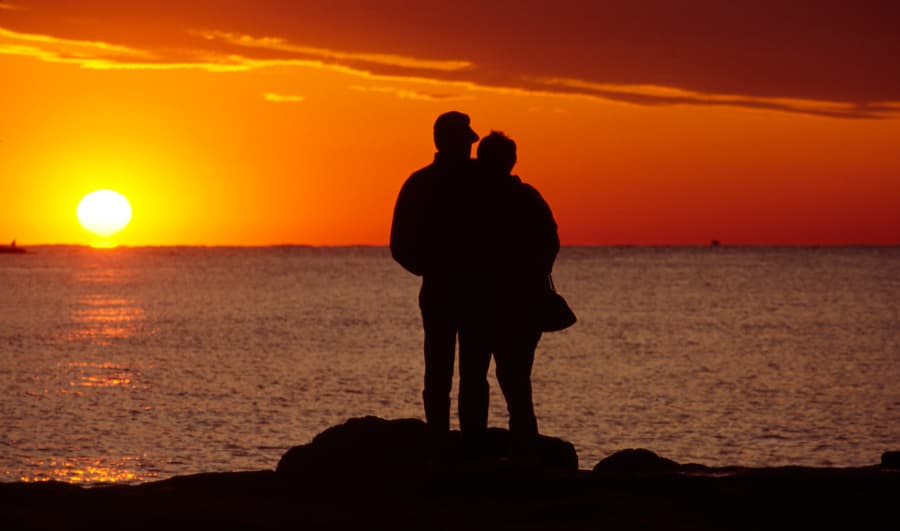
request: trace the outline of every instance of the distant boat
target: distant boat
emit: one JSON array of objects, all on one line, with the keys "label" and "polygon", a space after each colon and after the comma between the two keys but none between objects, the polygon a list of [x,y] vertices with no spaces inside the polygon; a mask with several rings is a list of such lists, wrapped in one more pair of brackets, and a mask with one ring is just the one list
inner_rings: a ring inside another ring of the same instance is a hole
[{"label": "distant boat", "polygon": [[23,254],[27,252],[27,249],[17,246],[16,240],[13,240],[10,245],[0,246],[0,254]]}]

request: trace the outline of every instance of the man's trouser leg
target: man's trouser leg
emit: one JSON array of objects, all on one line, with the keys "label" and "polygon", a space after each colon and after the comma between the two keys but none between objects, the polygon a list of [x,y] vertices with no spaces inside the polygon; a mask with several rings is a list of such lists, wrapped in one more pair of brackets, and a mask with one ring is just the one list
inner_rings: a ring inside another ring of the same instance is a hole
[{"label": "man's trouser leg", "polygon": [[487,378],[491,355],[490,331],[483,327],[471,326],[463,326],[460,331],[460,353],[459,358],[460,370],[459,399],[458,403],[460,428],[466,450],[472,454],[479,454],[487,432],[489,403],[489,387]]},{"label": "man's trouser leg", "polygon": [[420,296],[420,304],[425,335],[424,350],[425,372],[423,398],[426,420],[431,442],[439,446],[443,445],[449,431],[450,397],[455,355],[457,329],[450,310],[446,305],[430,301],[424,290]]},{"label": "man's trouser leg", "polygon": [[426,325],[425,334],[425,373],[423,397],[426,418],[430,431],[448,433],[449,429],[450,399],[456,342],[456,330],[452,328],[443,326],[434,326],[430,327]]}]

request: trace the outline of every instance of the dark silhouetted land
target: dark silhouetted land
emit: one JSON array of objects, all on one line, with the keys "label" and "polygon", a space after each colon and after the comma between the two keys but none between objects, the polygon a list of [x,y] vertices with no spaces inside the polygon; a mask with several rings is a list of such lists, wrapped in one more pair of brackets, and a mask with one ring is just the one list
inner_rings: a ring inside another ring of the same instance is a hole
[{"label": "dark silhouetted land", "polygon": [[324,431],[310,443],[290,450],[274,470],[192,475],[132,486],[81,487],[62,483],[0,483],[0,529],[272,529],[349,530],[372,529],[460,529],[468,531],[507,529],[659,529],[696,530],[719,529],[897,529],[896,501],[900,492],[900,469],[897,452],[885,453],[882,464],[853,468],[780,467],[776,468],[717,468],[677,463],[641,449],[620,451],[587,470],[579,468],[570,444],[548,436],[532,463],[515,463],[505,458],[506,430],[491,430],[491,445],[478,460],[458,455],[448,463],[434,463],[423,449],[424,423],[409,419],[388,421],[367,416]]}]

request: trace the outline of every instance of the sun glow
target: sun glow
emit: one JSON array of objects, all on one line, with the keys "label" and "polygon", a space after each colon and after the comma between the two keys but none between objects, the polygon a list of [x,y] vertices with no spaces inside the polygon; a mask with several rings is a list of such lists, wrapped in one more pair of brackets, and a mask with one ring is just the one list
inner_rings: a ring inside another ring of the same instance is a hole
[{"label": "sun glow", "polygon": [[[82,226],[90,232],[101,238],[108,238],[125,228],[132,218],[132,211],[129,201],[121,194],[111,190],[97,190],[86,195],[80,202],[77,208],[77,217]],[[100,246],[109,246],[109,242],[101,242]]]}]

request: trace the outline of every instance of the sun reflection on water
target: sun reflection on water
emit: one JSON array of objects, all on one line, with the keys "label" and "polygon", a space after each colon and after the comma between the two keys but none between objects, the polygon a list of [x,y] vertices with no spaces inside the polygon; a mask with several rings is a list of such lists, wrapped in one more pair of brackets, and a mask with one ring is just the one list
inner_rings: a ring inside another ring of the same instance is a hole
[{"label": "sun reflection on water", "polygon": [[118,243],[114,240],[102,239],[91,240],[90,247],[96,249],[115,249],[118,247]]},{"label": "sun reflection on water", "polygon": [[70,385],[80,387],[100,388],[105,387],[135,387],[140,374],[139,369],[106,362],[70,362],[65,364],[74,371],[73,380]]},{"label": "sun reflection on water", "polygon": [[131,456],[116,458],[101,458],[79,457],[36,459],[29,460],[30,474],[19,477],[19,481],[26,482],[57,481],[80,484],[113,483],[125,483],[151,480],[158,477],[158,473],[152,470],[145,469],[144,457]]},{"label": "sun reflection on water", "polygon": [[135,336],[143,331],[143,324],[146,320],[145,311],[132,300],[127,298],[102,295],[89,295],[78,300],[78,306],[71,311],[70,321],[76,327],[65,336],[68,341],[87,341],[101,345],[109,345],[114,339],[123,339]]}]

